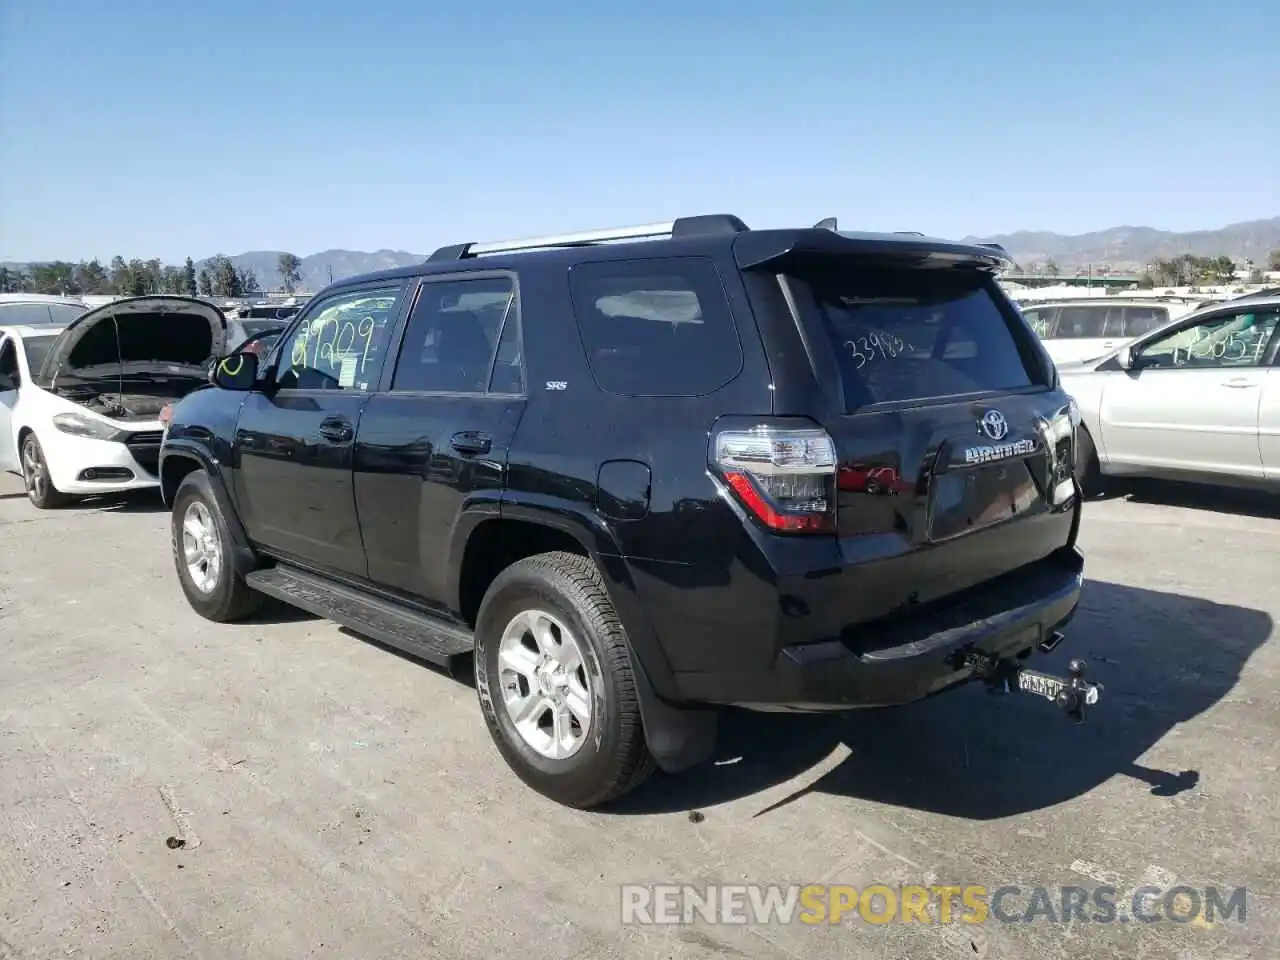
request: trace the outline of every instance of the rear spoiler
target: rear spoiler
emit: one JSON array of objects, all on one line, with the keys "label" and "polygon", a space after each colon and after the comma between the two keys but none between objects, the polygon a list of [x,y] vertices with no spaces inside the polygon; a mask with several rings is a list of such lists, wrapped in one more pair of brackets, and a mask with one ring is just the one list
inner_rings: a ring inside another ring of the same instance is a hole
[{"label": "rear spoiler", "polygon": [[787,263],[802,257],[834,257],[845,256],[908,262],[912,265],[934,267],[965,267],[996,271],[1010,267],[1014,261],[1000,245],[959,243],[909,234],[844,233],[826,229],[811,228],[806,230],[765,230],[744,232],[734,240],[735,259],[742,270],[779,270]]}]

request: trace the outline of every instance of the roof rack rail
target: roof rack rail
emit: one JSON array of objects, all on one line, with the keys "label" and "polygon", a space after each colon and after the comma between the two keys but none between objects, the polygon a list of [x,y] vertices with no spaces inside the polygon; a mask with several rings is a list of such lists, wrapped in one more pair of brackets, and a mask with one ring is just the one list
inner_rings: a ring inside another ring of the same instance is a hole
[{"label": "roof rack rail", "polygon": [[1001,244],[989,242],[980,242],[975,245],[982,247],[994,249],[1003,253],[1007,253],[1008,252]]},{"label": "roof rack rail", "polygon": [[427,262],[452,261],[502,253],[512,253],[548,249],[588,246],[606,243],[660,239],[678,239],[683,237],[741,233],[749,229],[742,220],[730,214],[713,214],[678,218],[671,221],[532,238],[456,244],[439,248],[429,257]]},{"label": "roof rack rail", "polygon": [[916,231],[894,231],[894,235],[903,235],[920,237],[924,237],[926,235],[922,232]]}]

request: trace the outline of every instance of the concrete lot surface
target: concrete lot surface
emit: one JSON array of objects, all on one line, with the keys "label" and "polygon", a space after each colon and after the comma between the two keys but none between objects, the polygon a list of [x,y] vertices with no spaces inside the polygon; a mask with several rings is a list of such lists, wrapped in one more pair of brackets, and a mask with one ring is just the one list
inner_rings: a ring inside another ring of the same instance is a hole
[{"label": "concrete lot surface", "polygon": [[[276,958],[807,958],[1098,958],[1231,960],[1280,957],[1280,722],[1275,618],[1280,617],[1280,515],[1230,498],[1185,503],[1166,491],[1089,504],[1084,534],[1090,582],[1067,643],[1045,660],[1058,668],[1080,655],[1107,692],[1088,725],[1073,728],[1046,702],[968,689],[909,708],[846,719],[729,717],[716,764],[676,779],[659,776],[618,810],[584,815],[541,800],[507,771],[487,737],[472,688],[316,620],[278,610],[254,624],[214,626],[189,611],[173,576],[165,515],[149,497],[38,513],[8,476],[0,480],[0,958]],[[1247,888],[1246,919],[1135,922],[942,923],[622,926],[620,884],[976,884],[1022,888],[1003,912],[1021,914],[1034,887],[1114,885],[1121,905],[1137,886]]]}]

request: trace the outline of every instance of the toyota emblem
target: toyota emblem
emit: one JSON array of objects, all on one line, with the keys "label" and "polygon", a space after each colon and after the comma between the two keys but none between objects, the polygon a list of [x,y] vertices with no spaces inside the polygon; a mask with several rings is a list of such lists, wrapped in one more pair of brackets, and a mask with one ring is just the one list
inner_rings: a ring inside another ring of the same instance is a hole
[{"label": "toyota emblem", "polygon": [[986,410],[979,421],[979,428],[987,437],[994,441],[998,441],[1004,438],[1009,432],[1007,420],[999,410]]}]

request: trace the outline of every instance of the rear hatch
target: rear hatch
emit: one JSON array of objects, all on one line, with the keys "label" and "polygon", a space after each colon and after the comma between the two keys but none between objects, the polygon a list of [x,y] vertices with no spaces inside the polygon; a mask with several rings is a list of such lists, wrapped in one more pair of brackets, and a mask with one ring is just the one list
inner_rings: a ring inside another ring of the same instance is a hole
[{"label": "rear hatch", "polygon": [[816,418],[834,441],[836,530],[850,588],[837,614],[846,623],[861,623],[920,605],[958,601],[965,592],[1037,563],[1071,542],[1073,407],[1053,386],[1053,368],[1029,328],[996,285],[988,267],[952,254],[945,259],[847,256],[793,258],[786,268],[786,284],[800,320],[801,332],[827,402]]}]

